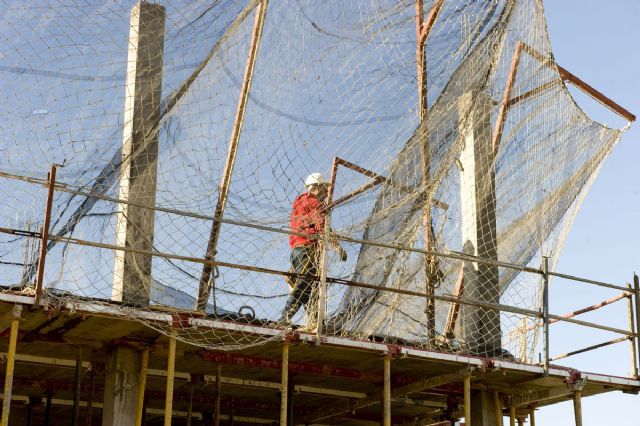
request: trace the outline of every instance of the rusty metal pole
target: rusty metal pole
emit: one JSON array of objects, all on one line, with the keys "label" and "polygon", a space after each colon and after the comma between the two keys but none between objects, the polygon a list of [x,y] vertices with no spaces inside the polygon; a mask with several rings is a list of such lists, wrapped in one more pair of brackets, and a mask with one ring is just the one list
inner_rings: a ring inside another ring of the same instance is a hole
[{"label": "rusty metal pole", "polygon": [[35,288],[36,293],[33,307],[35,309],[39,307],[43,291],[43,282],[47,251],[52,206],[54,194],[57,168],[55,164],[52,164],[48,177],[48,188],[45,211],[45,216],[41,234],[41,243],[38,261]]},{"label": "rusty metal pole", "polygon": [[637,340],[634,317],[633,304],[633,290],[630,284],[628,282],[626,287],[630,290],[627,298],[628,306],[628,318],[629,330],[633,335],[629,339],[631,355],[631,372],[634,378],[638,378],[637,350],[636,346]]},{"label": "rusty metal pole", "polygon": [[[428,108],[426,41],[445,0],[437,0],[432,7],[426,20],[424,18],[424,0],[416,0],[416,55],[417,77],[419,103],[418,108],[419,122],[419,133],[422,137],[419,142],[423,181],[423,189],[425,196],[423,211],[423,240],[424,250],[431,251],[432,243],[431,226],[432,222],[431,213],[431,204],[427,196],[430,185],[430,158],[426,127]],[[435,291],[435,284],[432,280],[432,269],[435,265],[434,255],[425,255],[425,269],[426,277],[425,288],[427,297],[425,311],[427,322],[427,335],[431,342],[435,337],[435,301],[432,297]]]},{"label": "rusty metal pole", "polygon": [[543,325],[544,345],[543,349],[544,353],[544,367],[545,375],[548,375],[549,369],[550,358],[549,351],[549,277],[548,262],[549,258],[543,255],[542,262],[543,284]]},{"label": "rusty metal pole", "polygon": [[[262,0],[256,11],[253,30],[245,72],[239,99],[222,180],[211,231],[205,256],[206,259],[212,261],[215,257],[222,219],[226,204],[231,178],[233,171],[240,137],[242,130],[248,97],[251,85],[253,74],[265,18],[268,0]],[[207,263],[203,268],[199,286],[198,296],[195,309],[204,313],[211,291],[215,284],[212,280],[213,266]]]},{"label": "rusty metal pole", "polygon": [[[331,229],[331,210],[325,211],[325,223],[322,238],[320,241],[320,257],[319,261],[320,275],[320,281],[318,287],[317,314],[316,334],[317,334],[316,344],[319,345],[321,342],[320,336],[324,334],[326,311],[327,285],[327,251]],[[326,204],[328,210],[332,205],[339,162],[336,156],[333,161],[332,166],[327,197]]]}]

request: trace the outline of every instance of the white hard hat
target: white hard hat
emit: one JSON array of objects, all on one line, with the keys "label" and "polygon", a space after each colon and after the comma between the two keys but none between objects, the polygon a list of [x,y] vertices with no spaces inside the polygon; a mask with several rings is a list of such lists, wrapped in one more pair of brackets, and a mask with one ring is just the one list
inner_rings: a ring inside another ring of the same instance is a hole
[{"label": "white hard hat", "polygon": [[311,185],[328,185],[329,183],[324,177],[321,173],[317,172],[313,173],[311,173],[306,179],[304,183],[306,187],[310,186]]}]

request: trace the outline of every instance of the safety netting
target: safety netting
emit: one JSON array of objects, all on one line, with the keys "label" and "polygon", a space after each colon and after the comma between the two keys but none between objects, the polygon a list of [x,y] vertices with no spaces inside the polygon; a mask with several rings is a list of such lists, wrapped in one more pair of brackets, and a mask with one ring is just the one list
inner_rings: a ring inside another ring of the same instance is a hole
[{"label": "safety netting", "polygon": [[[321,306],[321,332],[340,337],[398,343],[455,352],[513,356],[527,362],[536,362],[540,317],[542,275],[525,268],[539,268],[544,255],[554,267],[568,229],[598,169],[622,132],[591,121],[570,97],[553,59],[541,0],[464,0],[424,1],[417,30],[416,0],[287,0],[130,2],[41,1],[37,3],[3,0],[0,21],[0,176],[4,201],[0,210],[0,281],[4,291],[34,294],[50,164],[58,164],[43,282],[43,305],[53,308],[69,301],[88,301],[204,348],[234,349],[280,337],[292,327],[278,322],[290,290],[301,278],[290,273],[289,220],[293,198],[305,191],[304,178],[317,171],[332,181],[326,231],[317,250],[317,288],[306,307]],[[293,318],[293,326],[316,333],[316,315],[301,309]],[[170,311],[182,318],[172,328],[140,313]],[[184,319],[212,319],[242,326],[226,332]],[[347,260],[341,263],[335,244],[347,251]]]}]

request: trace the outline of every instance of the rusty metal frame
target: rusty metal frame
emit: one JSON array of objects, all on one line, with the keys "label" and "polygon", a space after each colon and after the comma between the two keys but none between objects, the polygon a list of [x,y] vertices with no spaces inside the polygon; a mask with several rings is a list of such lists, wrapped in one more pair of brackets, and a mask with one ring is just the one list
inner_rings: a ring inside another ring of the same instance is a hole
[{"label": "rusty metal frame", "polygon": [[[418,96],[419,132],[423,132],[423,136],[426,140],[427,133],[425,129],[428,111],[428,99],[426,42],[443,5],[444,0],[436,0],[430,10],[426,20],[424,16],[424,0],[416,0],[416,57]],[[435,293],[435,284],[432,280],[431,270],[436,261],[435,256],[425,255],[425,291],[427,295],[425,311],[427,325],[427,335],[430,340],[435,339],[435,301],[432,297]],[[423,209],[423,244],[426,251],[431,249],[433,237],[432,232],[431,203],[426,199]],[[420,154],[425,194],[430,185],[430,159],[428,141],[419,140]]]},{"label": "rusty metal frame", "polygon": [[52,163],[48,178],[48,189],[46,202],[44,223],[41,234],[41,242],[40,251],[37,268],[37,272],[35,286],[35,292],[34,309],[38,308],[42,297],[44,273],[45,268],[50,227],[52,205],[55,188],[56,175],[57,169],[56,165]]},{"label": "rusty metal frame", "polygon": [[549,361],[554,361],[593,350],[597,349],[632,339],[632,336],[623,336],[618,338],[597,344],[588,346],[584,348],[564,353],[551,357],[549,357]]},{"label": "rusty metal frame", "polygon": [[538,95],[558,83],[554,80],[550,81],[522,94],[511,97],[511,93],[517,74],[518,68],[521,58],[522,52],[526,52],[528,55],[537,60],[543,65],[552,68],[556,67],[561,79],[564,83],[570,83],[612,111],[630,122],[636,121],[636,116],[632,113],[608,97],[585,82],[574,74],[558,64],[551,58],[546,56],[523,41],[518,41],[514,50],[510,69],[508,75],[493,134],[492,143],[494,158],[496,157],[503,132],[507,112],[510,107],[521,101]]},{"label": "rusty metal frame", "polygon": [[[262,32],[264,24],[268,0],[261,0],[259,8],[255,13],[254,25],[244,77],[241,89],[234,123],[230,140],[229,147],[219,194],[210,235],[205,256],[205,260],[214,260],[222,222],[221,219],[224,213],[232,174],[234,167],[240,137],[242,130],[246,108]],[[215,287],[215,283],[211,280],[213,269],[212,265],[205,265],[201,276],[195,309],[204,313],[211,290]]]}]

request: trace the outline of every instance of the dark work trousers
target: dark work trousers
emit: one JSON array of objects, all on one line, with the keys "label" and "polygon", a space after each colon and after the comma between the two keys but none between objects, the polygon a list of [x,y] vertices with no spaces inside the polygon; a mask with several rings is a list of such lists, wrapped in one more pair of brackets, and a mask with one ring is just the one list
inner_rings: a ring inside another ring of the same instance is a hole
[{"label": "dark work trousers", "polygon": [[[312,324],[316,322],[314,320],[317,316],[318,290],[318,283],[315,279],[297,277],[293,279],[293,287],[290,293],[282,313],[280,321],[290,321],[303,304],[307,313],[307,321]],[[319,251],[317,246],[300,246],[292,249],[290,258],[292,267],[290,271],[298,274],[311,275],[316,276],[318,272]]]}]

